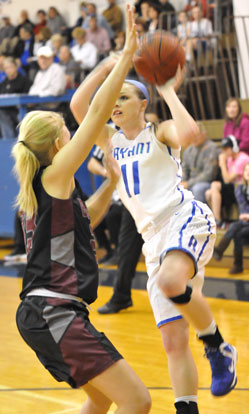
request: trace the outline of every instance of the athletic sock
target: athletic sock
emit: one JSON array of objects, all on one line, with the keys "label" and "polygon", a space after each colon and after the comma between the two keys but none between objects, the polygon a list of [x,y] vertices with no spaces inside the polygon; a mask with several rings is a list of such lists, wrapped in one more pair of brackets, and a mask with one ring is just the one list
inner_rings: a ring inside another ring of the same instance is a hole
[{"label": "athletic sock", "polygon": [[207,346],[212,348],[216,348],[218,349],[220,345],[224,342],[224,340],[219,331],[218,327],[216,327],[216,329],[214,333],[204,334],[201,332],[198,333],[198,338],[204,342]]},{"label": "athletic sock", "polygon": [[184,401],[177,401],[179,402],[175,402],[176,414],[199,414],[198,407],[196,402],[191,401],[188,403]]}]

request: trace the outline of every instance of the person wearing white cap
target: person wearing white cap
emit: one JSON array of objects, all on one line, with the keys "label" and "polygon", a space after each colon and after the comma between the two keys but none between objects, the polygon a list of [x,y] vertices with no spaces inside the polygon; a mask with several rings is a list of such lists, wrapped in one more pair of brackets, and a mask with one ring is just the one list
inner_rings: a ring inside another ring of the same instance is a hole
[{"label": "person wearing white cap", "polygon": [[47,46],[43,46],[38,49],[37,56],[40,69],[37,73],[34,80],[33,84],[30,89],[29,92],[30,95],[38,95],[42,97],[52,95],[57,96],[62,94],[65,92],[66,84],[66,77],[64,69],[58,64],[53,62],[54,58],[53,52],[51,48]]},{"label": "person wearing white cap", "polygon": [[217,226],[222,227],[223,226],[222,215],[222,207],[230,206],[236,202],[234,191],[234,183],[239,183],[242,181],[244,165],[249,162],[249,157],[246,153],[240,152],[237,139],[232,134],[222,139],[221,144],[222,151],[219,157],[219,164],[221,172],[221,181],[213,181],[209,190],[205,193],[207,201],[213,211]]}]

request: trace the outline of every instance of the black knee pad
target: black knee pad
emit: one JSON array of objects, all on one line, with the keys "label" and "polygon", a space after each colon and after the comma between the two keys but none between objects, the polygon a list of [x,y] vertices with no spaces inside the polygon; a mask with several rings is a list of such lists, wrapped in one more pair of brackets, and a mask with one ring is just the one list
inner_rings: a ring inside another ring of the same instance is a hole
[{"label": "black knee pad", "polygon": [[173,297],[169,297],[169,298],[173,303],[178,304],[186,304],[190,302],[192,293],[192,288],[189,286],[187,286],[184,294]]}]

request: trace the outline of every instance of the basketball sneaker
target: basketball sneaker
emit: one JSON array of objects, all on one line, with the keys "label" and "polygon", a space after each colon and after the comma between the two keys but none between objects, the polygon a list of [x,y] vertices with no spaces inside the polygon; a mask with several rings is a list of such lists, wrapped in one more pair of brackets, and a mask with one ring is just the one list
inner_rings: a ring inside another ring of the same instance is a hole
[{"label": "basketball sneaker", "polygon": [[205,347],[205,354],[210,363],[212,372],[212,376],[211,393],[215,396],[221,396],[225,395],[231,391],[235,387],[237,382],[236,369],[237,355],[237,351],[235,347],[224,342],[217,348]]}]

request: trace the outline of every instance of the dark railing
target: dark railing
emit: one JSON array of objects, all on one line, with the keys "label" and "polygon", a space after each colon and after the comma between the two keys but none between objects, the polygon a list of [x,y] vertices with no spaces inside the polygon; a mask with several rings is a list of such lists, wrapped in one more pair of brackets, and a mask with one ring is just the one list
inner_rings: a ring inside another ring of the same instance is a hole
[{"label": "dark railing", "polygon": [[[222,7],[214,7],[212,11],[214,32],[212,36],[206,37],[204,43],[201,37],[197,43],[197,47],[191,51],[191,53],[186,64],[186,74],[185,81],[179,92],[181,98],[188,109],[196,119],[212,119],[223,118],[225,102],[229,97],[234,96],[245,99],[249,99],[248,65],[249,59],[249,16],[236,16],[231,15],[232,10],[231,1],[224,2]],[[167,109],[155,89],[151,87],[154,100],[152,111],[159,111],[160,115],[163,119],[167,118]],[[169,26],[172,24],[173,14],[168,14],[167,23]],[[162,23],[162,16],[160,20]]]}]

